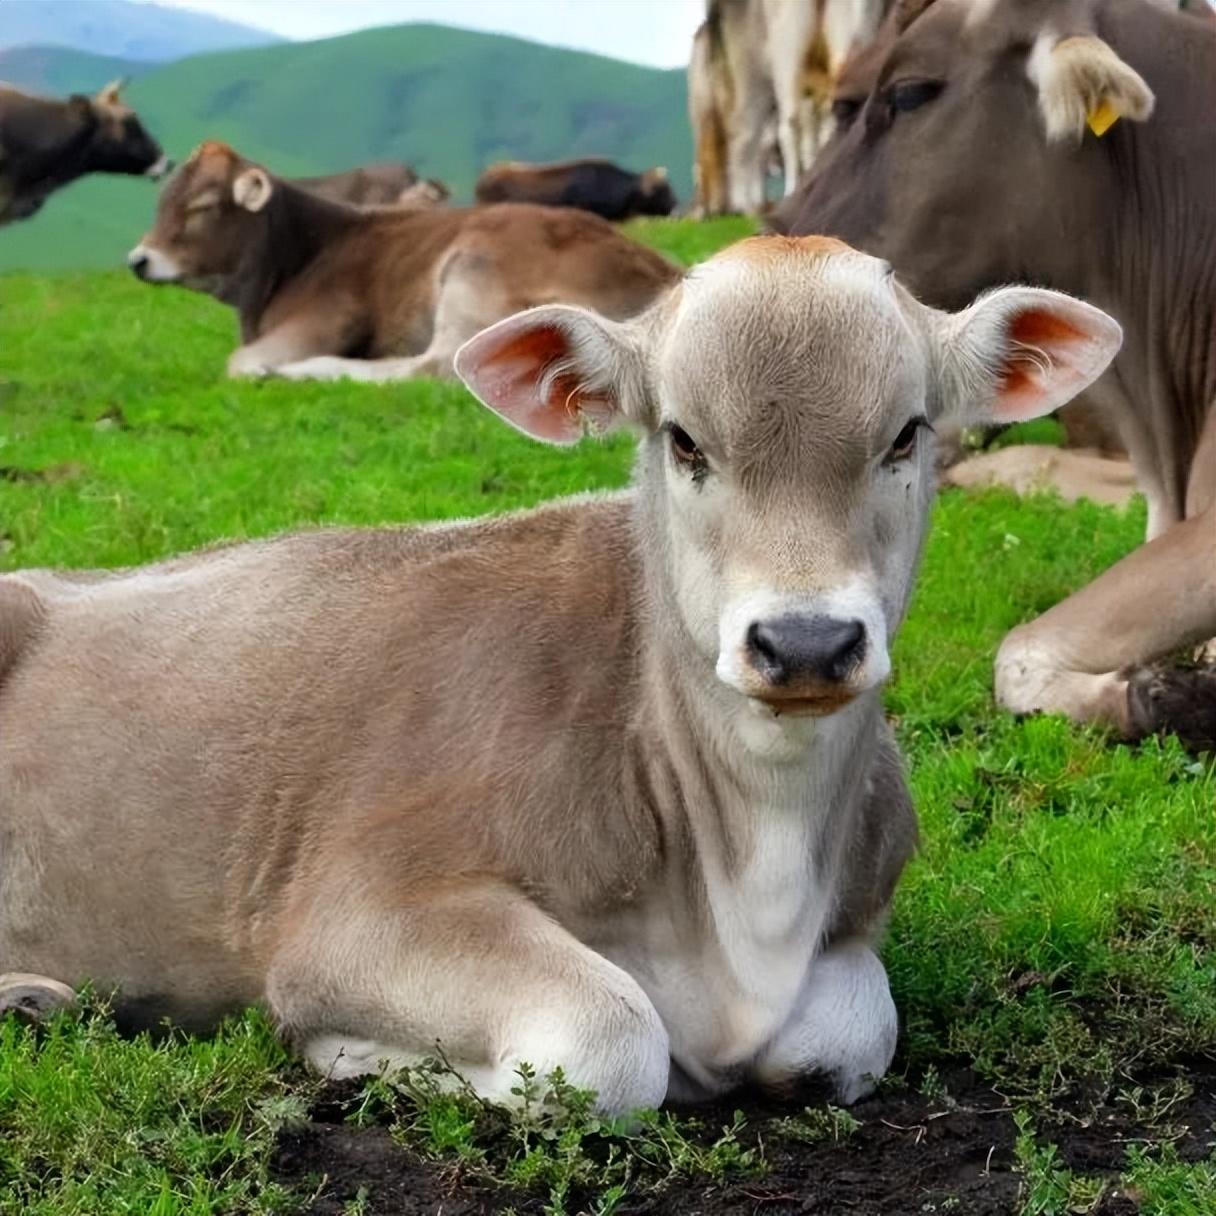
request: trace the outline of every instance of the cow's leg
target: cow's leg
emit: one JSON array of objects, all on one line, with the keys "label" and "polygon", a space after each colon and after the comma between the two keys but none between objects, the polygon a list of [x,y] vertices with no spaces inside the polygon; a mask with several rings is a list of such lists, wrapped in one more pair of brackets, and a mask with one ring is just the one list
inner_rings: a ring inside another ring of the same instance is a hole
[{"label": "cow's leg", "polygon": [[727,180],[731,194],[731,209],[744,214],[757,214],[763,207],[765,195],[766,130],[771,112],[770,98],[753,86],[749,89],[740,89],[729,124]]},{"label": "cow's leg", "polygon": [[284,366],[315,356],[323,356],[343,350],[347,345],[350,330],[349,315],[345,309],[327,306],[317,314],[287,320],[259,338],[238,348],[229,358],[227,370],[230,377],[261,376],[277,372]]},{"label": "cow's leg", "polygon": [[350,380],[372,383],[384,383],[424,376],[452,378],[454,356],[463,343],[497,321],[538,301],[512,300],[503,290],[502,279],[492,259],[476,256],[462,258],[458,253],[451,256],[442,269],[431,341],[427,349],[417,356],[366,360],[326,357],[306,359],[279,367],[275,374],[292,379]]},{"label": "cow's leg", "polygon": [[[1210,506],[1202,515],[1173,525],[1159,538],[1138,548],[1088,585],[1029,624],[1014,629],[1002,643],[996,662],[996,691],[999,702],[1013,712],[1053,711],[1083,722],[1094,721],[1111,725],[1132,737],[1144,732],[1130,717],[1128,669],[1216,634],[1216,506]],[[1171,729],[1171,722],[1161,721],[1156,728]]]},{"label": "cow's leg", "polygon": [[655,1009],[638,984],[628,974],[575,939],[521,894],[499,886],[443,895],[425,904],[391,904],[375,912],[354,913],[360,901],[345,901],[304,919],[272,962],[266,990],[271,1010],[285,1031],[322,1073],[341,1077],[412,1065],[440,1053],[484,1098],[511,1104],[520,1064],[531,1064],[542,1077],[560,1066],[571,1083],[597,1092],[601,1107],[618,1113],[658,1105],[666,1095],[669,1067],[667,1034]]},{"label": "cow's leg", "polygon": [[0,973],[0,1016],[12,1013],[27,1021],[39,1021],[60,1009],[73,1007],[76,1001],[75,993],[69,985],[48,977],[25,973]]},{"label": "cow's leg", "polygon": [[787,197],[796,190],[801,175],[802,167],[803,133],[801,119],[801,106],[800,99],[794,98],[791,103],[783,102],[778,119],[778,143],[782,160],[784,175],[784,193]]},{"label": "cow's leg", "polygon": [[828,1077],[840,1102],[851,1103],[867,1095],[885,1073],[893,1058],[898,1034],[897,1014],[883,965],[871,948],[863,942],[853,941],[832,946],[813,962],[796,1013],[754,1064],[754,1079],[768,1087],[782,1089],[814,1074]]}]

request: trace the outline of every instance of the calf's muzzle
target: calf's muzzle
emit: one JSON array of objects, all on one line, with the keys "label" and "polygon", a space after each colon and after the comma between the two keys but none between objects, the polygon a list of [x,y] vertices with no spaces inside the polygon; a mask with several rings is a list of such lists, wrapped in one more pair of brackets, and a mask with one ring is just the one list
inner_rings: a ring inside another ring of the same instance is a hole
[{"label": "calf's muzzle", "polygon": [[844,619],[823,615],[788,615],[771,620],[753,622],[747,630],[746,647],[748,663],[774,688],[788,688],[792,691],[803,685],[839,684],[855,671],[865,657],[866,633],[863,623],[856,619]]}]

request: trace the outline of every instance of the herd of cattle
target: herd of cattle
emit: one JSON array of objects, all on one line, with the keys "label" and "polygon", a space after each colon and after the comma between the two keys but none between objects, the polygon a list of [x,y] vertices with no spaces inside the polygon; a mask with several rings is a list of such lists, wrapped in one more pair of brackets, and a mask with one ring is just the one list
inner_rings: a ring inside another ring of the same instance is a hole
[{"label": "herd of cattle", "polygon": [[[997,657],[996,693],[1003,706],[1105,723],[1129,738],[1170,728],[1199,743],[1216,741],[1216,676],[1201,669],[1155,673],[1144,664],[1216,636],[1216,24],[1157,0],[856,0],[840,25],[834,1],[713,0],[693,58],[718,112],[770,125],[792,188],[762,235],[684,273],[581,206],[619,215],[675,206],[663,173],[627,175],[602,161],[498,168],[481,179],[478,207],[445,207],[441,188],[380,166],[322,181],[289,181],[210,140],[174,174],[129,265],[141,279],[204,290],[237,310],[242,335],[232,374],[376,380],[455,375],[514,428],[553,444],[626,423],[641,434],[632,490],[493,519],[414,529],[318,531],[216,549],[127,573],[24,572],[0,578],[0,1008],[48,1008],[84,979],[118,988],[123,1017],[198,1025],[258,1000],[320,1069],[346,1076],[443,1052],[482,1095],[509,1100],[520,1061],[565,1072],[613,1111],[826,1072],[843,1102],[863,1096],[891,1062],[897,1019],[874,941],[917,833],[898,753],[880,705],[891,643],[908,603],[934,488],[933,429],[1024,420],[1052,412],[1083,390],[1112,418],[1149,503],[1148,542],[1080,592],[1006,638]],[[160,170],[164,156],[113,90],[61,104],[0,97],[4,217],[23,218],[72,172]],[[755,146],[718,120],[716,152],[698,158],[699,189],[757,206]],[[40,104],[72,148],[72,170],[55,170],[36,131]],[[744,61],[772,96],[745,104]],[[809,35],[778,25],[798,7]],[[41,152],[33,171],[11,149]]]}]

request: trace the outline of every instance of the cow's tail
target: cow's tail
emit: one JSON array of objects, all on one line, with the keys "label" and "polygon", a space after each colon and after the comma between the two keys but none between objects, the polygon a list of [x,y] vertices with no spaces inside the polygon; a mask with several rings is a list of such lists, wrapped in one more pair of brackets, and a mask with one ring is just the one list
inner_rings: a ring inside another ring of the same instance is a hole
[{"label": "cow's tail", "polygon": [[16,576],[0,576],[0,689],[24,653],[28,651],[45,624],[47,613],[45,602],[28,583]]}]

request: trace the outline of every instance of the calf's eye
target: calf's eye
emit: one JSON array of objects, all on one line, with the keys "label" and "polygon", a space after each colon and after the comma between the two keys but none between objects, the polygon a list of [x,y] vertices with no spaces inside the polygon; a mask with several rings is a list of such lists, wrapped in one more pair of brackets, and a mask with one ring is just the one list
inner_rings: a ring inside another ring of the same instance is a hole
[{"label": "calf's eye", "polygon": [[922,426],[928,426],[927,419],[923,416],[917,416],[909,421],[900,431],[892,445],[886,458],[887,463],[895,463],[907,460],[915,450],[918,432]]},{"label": "calf's eye", "polygon": [[942,91],[944,87],[943,82],[934,80],[911,80],[892,85],[887,92],[887,100],[893,112],[906,112],[915,110],[934,100]]},{"label": "calf's eye", "polygon": [[667,426],[671,451],[676,463],[687,469],[696,477],[702,476],[708,468],[706,458],[687,432],[673,422]]}]

